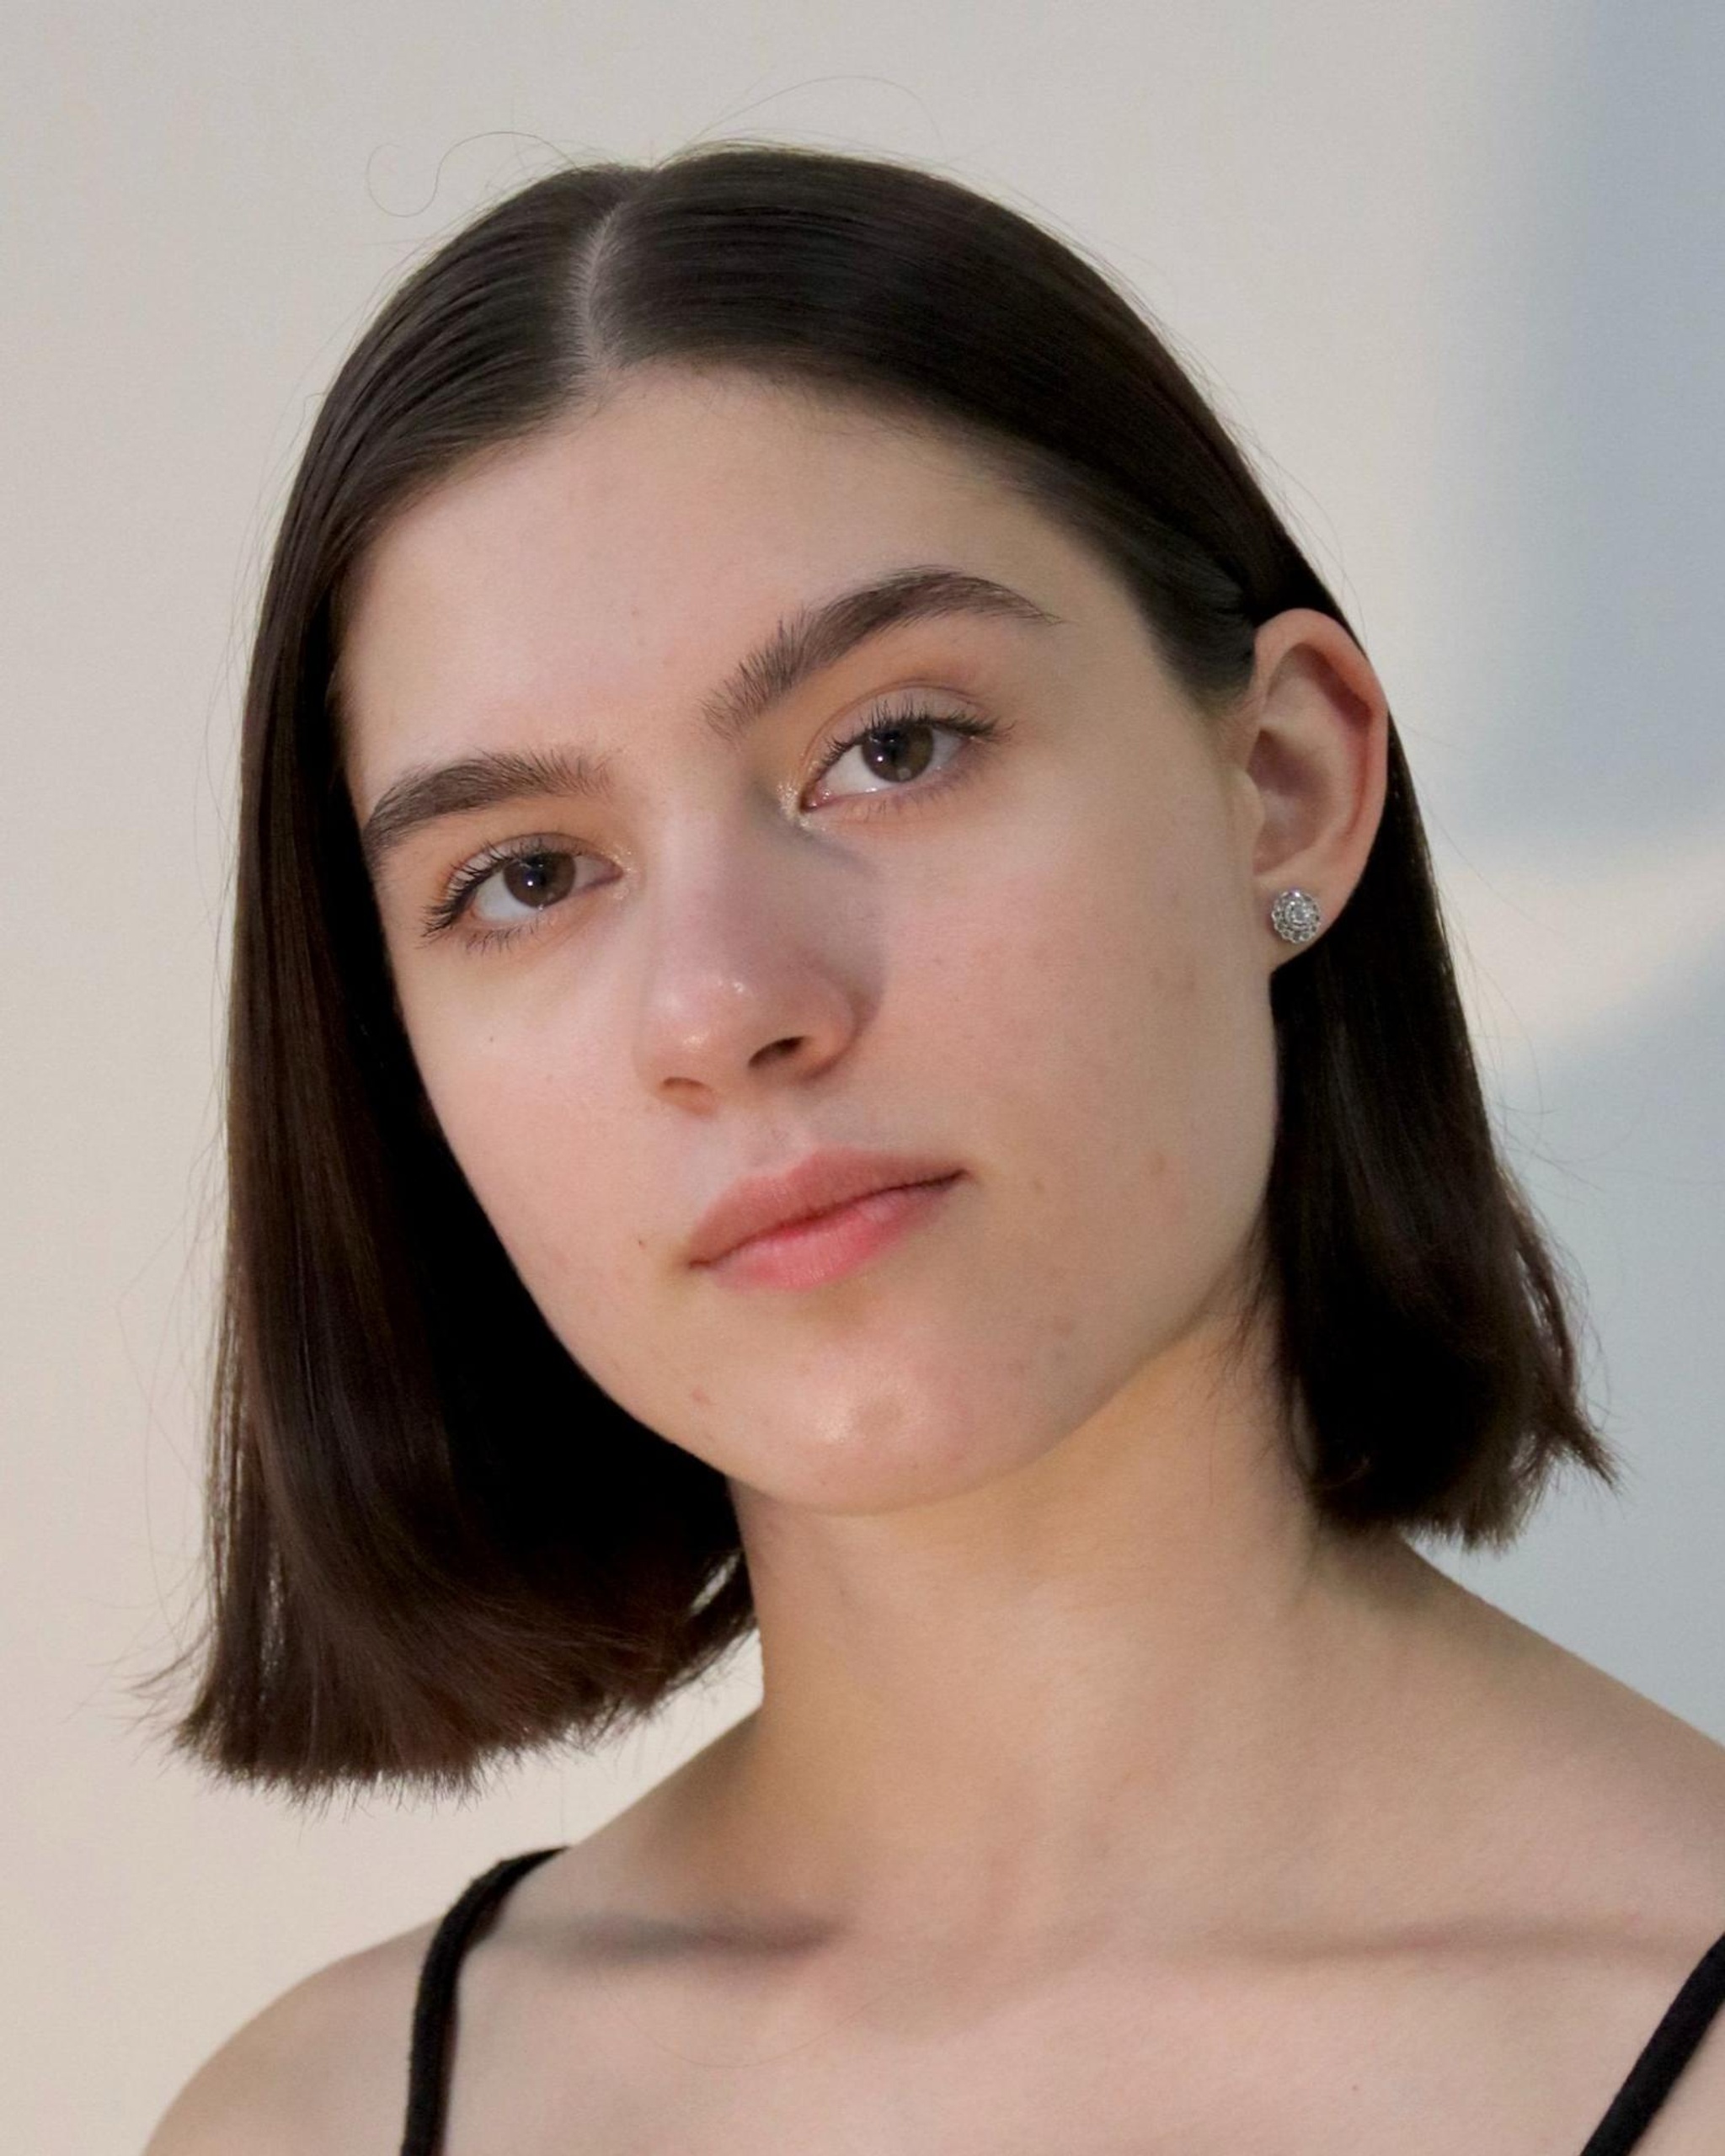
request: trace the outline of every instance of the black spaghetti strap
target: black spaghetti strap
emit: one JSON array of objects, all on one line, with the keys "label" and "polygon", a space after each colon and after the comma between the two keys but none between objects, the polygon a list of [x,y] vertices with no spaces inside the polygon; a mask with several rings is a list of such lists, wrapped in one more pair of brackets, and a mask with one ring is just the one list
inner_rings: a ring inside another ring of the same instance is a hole
[{"label": "black spaghetti strap", "polygon": [[1725,1935],[1722,1935],[1701,1958],[1676,1995],[1580,2156],[1626,2156],[1637,2144],[1725,2003]]},{"label": "black spaghetti strap", "polygon": [[400,2156],[438,2156],[449,2087],[450,2052],[457,1977],[467,1950],[519,1878],[562,1850],[560,1845],[505,1859],[472,1882],[444,1915],[429,1944],[420,1970],[413,2014],[405,2132]]}]

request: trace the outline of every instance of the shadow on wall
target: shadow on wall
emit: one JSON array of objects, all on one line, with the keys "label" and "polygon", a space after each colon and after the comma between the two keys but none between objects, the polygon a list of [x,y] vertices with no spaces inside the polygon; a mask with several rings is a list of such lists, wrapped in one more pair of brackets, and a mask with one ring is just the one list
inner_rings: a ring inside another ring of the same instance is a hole
[{"label": "shadow on wall", "polygon": [[[1525,1547],[1495,1561],[1442,1556],[1444,1566],[1495,1595],[1509,1574],[1573,1612],[1589,1604],[1581,1571],[1594,1558],[1648,1581],[1712,1576],[1700,1524],[1725,1506],[1725,1339],[1712,1318],[1724,1273],[1725,1133],[1716,1105],[1725,1045],[1725,134],[1717,123],[1717,85],[1725,79],[1725,12],[1701,0],[1578,10],[1558,40],[1528,20],[1524,83],[1531,141],[1519,240],[1503,246],[1488,274],[1502,279],[1499,344],[1469,358],[1479,478],[1469,522],[1493,538],[1457,603],[1457,620],[1489,624],[1471,665],[1482,714],[1465,792],[1469,857],[1444,880],[1478,1032],[1523,1178],[1581,1269],[1601,1343],[1594,1390],[1627,1456],[1634,1517],[1584,1498],[1549,1543],[1536,1520]],[[1669,1611],[1643,1665],[1622,1636],[1571,1642],[1725,1740],[1725,1686],[1699,1637],[1677,1667],[1671,1639],[1696,1631]]]}]

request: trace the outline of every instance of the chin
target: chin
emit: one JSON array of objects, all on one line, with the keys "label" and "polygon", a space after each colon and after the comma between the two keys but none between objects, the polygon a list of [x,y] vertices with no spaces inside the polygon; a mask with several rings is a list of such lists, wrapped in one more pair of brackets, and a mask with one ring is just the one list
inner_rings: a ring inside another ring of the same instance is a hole
[{"label": "chin", "polygon": [[957,1498],[1013,1474],[1048,1448],[1022,1433],[1016,1447],[1000,1416],[984,1414],[956,1423],[950,1415],[906,1413],[904,1402],[875,1400],[812,1434],[804,1428],[774,1442],[770,1428],[755,1424],[747,1460],[716,1461],[729,1479],[772,1502],[833,1516],[879,1516]]}]

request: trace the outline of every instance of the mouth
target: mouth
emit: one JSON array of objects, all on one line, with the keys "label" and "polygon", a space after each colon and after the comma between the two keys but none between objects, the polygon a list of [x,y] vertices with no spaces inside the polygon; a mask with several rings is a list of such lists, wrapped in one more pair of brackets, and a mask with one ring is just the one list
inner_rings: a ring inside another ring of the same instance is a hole
[{"label": "mouth", "polygon": [[784,1168],[760,1171],[744,1177],[722,1194],[697,1222],[685,1254],[689,1263],[698,1267],[724,1260],[745,1243],[832,1213],[862,1198],[890,1190],[946,1181],[964,1171],[948,1157],[850,1147],[824,1147]]},{"label": "mouth", "polygon": [[798,1289],[818,1287],[852,1273],[943,1209],[948,1193],[965,1177],[962,1170],[922,1180],[879,1186],[839,1203],[761,1230],[704,1264],[704,1268],[731,1285]]}]

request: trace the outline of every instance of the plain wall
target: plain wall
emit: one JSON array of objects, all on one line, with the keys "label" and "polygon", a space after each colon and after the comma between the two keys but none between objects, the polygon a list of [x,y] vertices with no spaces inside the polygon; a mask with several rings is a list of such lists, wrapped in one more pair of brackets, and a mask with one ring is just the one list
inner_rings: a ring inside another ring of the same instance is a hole
[{"label": "plain wall", "polygon": [[1505,1557],[1430,1554],[1482,1593],[1723,1740],[1721,1059],[1725,1016],[1725,733],[1718,721],[1725,542],[1725,302],[1720,277],[1725,16],[1714,6],[1214,0],[1092,7],[653,0],[618,7],[296,0],[294,7],[13,5],[0,27],[3,675],[3,1442],[0,1636],[6,1671],[4,2068],[0,2141],[35,2156],[136,2150],[176,2087],[232,2028],[311,1968],[432,1913],[497,1855],[586,1833],[754,1703],[755,1657],[612,1755],[543,1761],[468,1806],[382,1803],[305,1818],[272,1799],[208,1785],[149,1735],[129,1687],[185,1635],[194,1594],[211,1261],[220,1199],[216,1079],[238,700],[264,548],[318,398],[377,301],[427,245],[562,156],[646,157],[739,132],[909,156],[1038,215],[1108,264],[1192,358],[1343,600],[1383,678],[1414,770],[1510,1155],[1583,1280],[1595,1335],[1591,1391],[1632,1471],[1626,1498],[1560,1492]]}]

